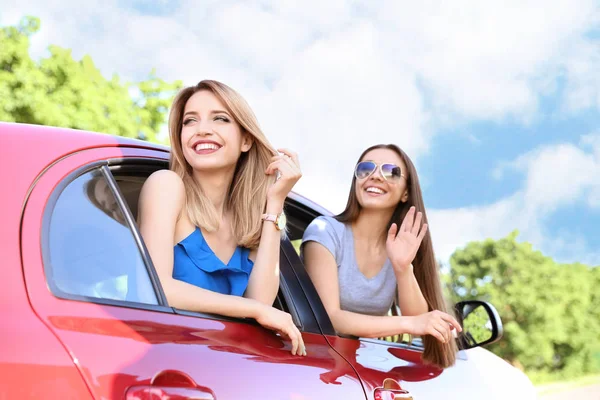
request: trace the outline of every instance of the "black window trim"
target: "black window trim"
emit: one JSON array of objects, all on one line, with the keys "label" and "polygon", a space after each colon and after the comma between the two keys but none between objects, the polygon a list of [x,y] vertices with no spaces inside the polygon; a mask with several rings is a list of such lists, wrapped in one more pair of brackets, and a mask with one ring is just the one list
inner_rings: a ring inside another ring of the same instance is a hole
[{"label": "black window trim", "polygon": [[298,289],[302,292],[303,297],[306,301],[306,305],[311,311],[314,317],[315,325],[312,332],[331,336],[335,336],[336,333],[323,305],[320,298],[317,293],[295,249],[290,241],[282,242],[282,249],[290,267],[291,271],[299,285]]},{"label": "black window trim", "polygon": [[[300,258],[292,244],[288,240],[289,246],[285,247],[285,252],[292,270],[308,303],[313,312],[317,324],[322,334],[330,336],[338,336],[319,296]],[[286,203],[286,213],[292,214],[298,212],[306,214],[310,214],[313,219],[321,215],[321,211],[324,212],[327,210],[316,210],[311,207],[313,204],[306,205],[311,202],[298,194],[291,193]]]},{"label": "black window trim", "polygon": [[[162,300],[159,294],[163,292],[160,285],[156,286],[158,278],[153,279],[154,267],[150,269],[144,257],[142,257],[145,266],[148,273],[159,304],[155,305],[129,301],[100,298],[69,293],[63,291],[59,288],[51,277],[53,276],[51,258],[50,260],[49,229],[53,213],[58,200],[68,185],[78,178],[88,173],[95,171],[99,171],[103,175],[116,198],[121,210],[125,215],[126,219],[130,224],[130,214],[129,209],[123,209],[122,204],[123,200],[119,192],[115,192],[114,184],[114,179],[107,168],[109,162],[105,160],[90,163],[76,169],[63,178],[52,191],[44,207],[42,221],[42,226],[40,234],[40,239],[43,265],[46,281],[50,290],[54,296],[62,299],[113,306],[162,312],[173,313],[173,310],[169,307],[161,304]],[[139,247],[138,237],[136,234],[136,230],[132,230],[129,224],[129,228],[138,246],[138,250],[142,255],[143,253]]]}]

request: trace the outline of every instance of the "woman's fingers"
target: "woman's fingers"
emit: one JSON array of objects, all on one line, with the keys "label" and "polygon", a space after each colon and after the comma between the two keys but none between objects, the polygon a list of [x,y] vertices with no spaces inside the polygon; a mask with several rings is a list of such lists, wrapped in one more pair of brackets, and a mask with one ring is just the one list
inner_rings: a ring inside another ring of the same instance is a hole
[{"label": "woman's fingers", "polygon": [[451,330],[449,325],[442,321],[437,327],[437,330],[442,332],[445,340],[445,343],[447,343],[452,339]]},{"label": "woman's fingers", "polygon": [[292,344],[292,348],[291,353],[294,355],[298,354],[299,343],[299,339],[298,338],[290,327],[289,330],[288,336],[290,337]]},{"label": "woman's fingers", "polygon": [[290,339],[292,343],[292,348],[291,353],[294,355],[306,355],[305,346],[300,332],[296,326],[292,323],[284,328],[284,332]]},{"label": "woman's fingers", "polygon": [[293,324],[293,328],[295,331],[299,340],[299,350],[298,354],[302,356],[306,356],[307,355],[306,351],[306,347],[301,333],[298,328],[294,325]]},{"label": "woman's fingers", "polygon": [[418,236],[419,232],[419,231],[421,228],[422,216],[422,212],[417,212],[415,217],[413,225],[410,227],[410,231],[413,235]]},{"label": "woman's fingers", "polygon": [[296,164],[292,158],[285,156],[284,155],[283,160],[288,163],[296,175],[297,174],[301,174],[300,168],[299,165]]},{"label": "woman's fingers", "polygon": [[282,176],[290,177],[294,177],[302,174],[301,173],[296,165],[288,158],[281,156],[276,156],[273,161],[267,168],[265,172],[266,174],[271,175],[277,170],[281,171]]},{"label": "woman's fingers", "polygon": [[278,170],[280,171],[282,175],[287,176],[291,176],[295,174],[293,170],[291,165],[283,159],[280,159],[275,161],[270,164],[269,165],[266,170],[265,173],[269,175],[273,174],[274,172]]},{"label": "woman's fingers", "polygon": [[287,156],[293,161],[295,165],[299,167],[300,163],[299,162],[298,154],[288,149],[284,148],[279,148],[281,149],[276,149],[281,153],[282,153]]},{"label": "woman's fingers", "polygon": [[443,343],[448,343],[454,339],[453,330],[455,330],[458,332],[462,331],[462,329],[456,320],[450,315],[441,311],[434,311],[430,313],[430,319],[428,324],[427,333],[435,337]]},{"label": "woman's fingers", "polygon": [[287,163],[283,162],[285,163],[280,166],[279,170],[281,174],[281,178],[294,179],[298,176],[298,172],[291,166]]},{"label": "woman's fingers", "polygon": [[280,170],[281,166],[285,163],[282,159],[279,159],[270,163],[265,171],[266,174],[269,175],[273,174],[276,170]]},{"label": "woman's fingers", "polygon": [[439,341],[443,343],[444,343],[444,337],[441,331],[439,331],[434,327],[432,327],[429,331],[428,333]]},{"label": "woman's fingers", "polygon": [[291,156],[287,154],[283,153],[284,154],[275,155],[271,157],[271,161],[282,160],[284,160],[290,164],[294,169],[295,170],[300,171],[300,167],[298,159],[298,156],[294,153],[289,153],[293,155]]},{"label": "woman's fingers", "polygon": [[443,339],[442,343],[448,343],[450,340],[450,331],[448,325],[442,322],[438,322],[433,325],[433,329],[441,335]]},{"label": "woman's fingers", "polygon": [[444,313],[442,315],[442,320],[443,320],[450,326],[454,327],[458,332],[462,332],[462,328],[455,318],[448,314]]},{"label": "woman's fingers", "polygon": [[392,240],[393,241],[396,237],[398,231],[398,227],[396,223],[392,223],[389,230],[388,231],[388,240]]}]

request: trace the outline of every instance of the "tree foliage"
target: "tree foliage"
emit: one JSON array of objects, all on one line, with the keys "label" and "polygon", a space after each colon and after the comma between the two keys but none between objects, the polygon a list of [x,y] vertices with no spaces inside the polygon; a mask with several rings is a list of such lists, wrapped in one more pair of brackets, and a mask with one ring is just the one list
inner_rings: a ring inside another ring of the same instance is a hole
[{"label": "tree foliage", "polygon": [[71,50],[52,45],[48,48],[49,56],[36,61],[29,55],[30,39],[40,28],[39,18],[25,17],[18,25],[0,28],[0,116],[0,120],[5,121],[67,127],[109,133],[124,136],[155,140],[156,134],[165,122],[166,114],[174,93],[182,86],[180,81],[169,83],[157,77],[153,70],[146,80],[135,84],[121,82],[117,74],[106,80],[88,55],[78,61],[72,58]]},{"label": "tree foliage", "polygon": [[518,243],[516,231],[498,241],[490,240],[471,243],[454,253],[450,261],[451,269],[448,279],[452,300],[480,299],[491,302],[498,310],[504,325],[504,338],[499,342],[490,346],[490,350],[513,364],[523,369],[535,380],[550,378],[567,378],[600,371],[600,270],[580,264],[561,264],[533,249],[529,243]]}]

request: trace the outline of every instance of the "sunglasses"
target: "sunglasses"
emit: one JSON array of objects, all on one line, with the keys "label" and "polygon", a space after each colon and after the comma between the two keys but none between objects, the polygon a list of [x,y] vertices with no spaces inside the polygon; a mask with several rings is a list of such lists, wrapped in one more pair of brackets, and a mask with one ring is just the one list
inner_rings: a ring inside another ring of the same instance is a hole
[{"label": "sunglasses", "polygon": [[365,179],[372,175],[377,169],[379,167],[380,172],[384,179],[388,181],[396,183],[400,181],[401,178],[406,176],[402,172],[400,167],[394,164],[385,163],[379,165],[372,161],[362,161],[357,164],[355,168],[355,177],[360,180]]}]

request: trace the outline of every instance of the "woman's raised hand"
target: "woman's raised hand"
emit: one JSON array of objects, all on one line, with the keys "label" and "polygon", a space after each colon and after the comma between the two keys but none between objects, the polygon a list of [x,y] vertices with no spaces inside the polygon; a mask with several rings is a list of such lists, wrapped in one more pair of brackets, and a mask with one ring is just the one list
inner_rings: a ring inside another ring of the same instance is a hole
[{"label": "woman's raised hand", "polygon": [[418,250],[427,231],[427,224],[422,224],[422,212],[417,213],[414,206],[409,209],[399,229],[395,223],[390,226],[386,242],[386,249],[388,257],[392,263],[394,270],[397,274],[401,274],[410,269],[411,264],[415,257]]},{"label": "woman's raised hand", "polygon": [[272,157],[272,162],[267,168],[265,172],[268,175],[279,173],[279,178],[269,189],[267,195],[268,201],[274,201],[283,203],[291,190],[296,183],[302,176],[298,156],[297,154],[287,149],[277,149],[281,154]]}]

